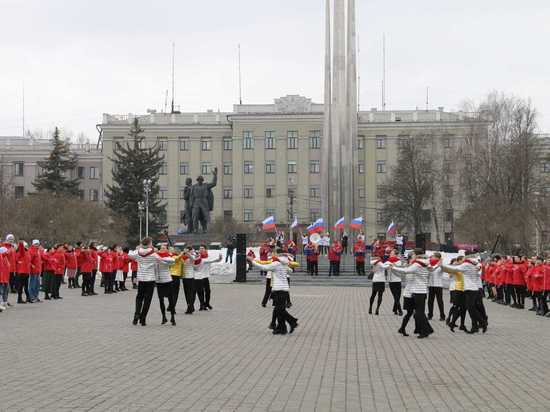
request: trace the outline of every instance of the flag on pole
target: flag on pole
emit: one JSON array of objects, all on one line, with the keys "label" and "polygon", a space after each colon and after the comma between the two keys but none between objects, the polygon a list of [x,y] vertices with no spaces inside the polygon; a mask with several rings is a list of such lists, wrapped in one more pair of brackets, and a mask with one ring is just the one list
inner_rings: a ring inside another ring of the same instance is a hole
[{"label": "flag on pole", "polygon": [[324,222],[323,218],[319,218],[307,228],[308,233],[311,234],[321,232],[325,231],[324,230]]},{"label": "flag on pole", "polygon": [[345,219],[344,217],[340,217],[342,218],[338,219],[334,226],[334,230],[344,230],[345,226],[344,221],[345,223]]},{"label": "flag on pole", "polygon": [[294,229],[298,227],[298,221],[297,216],[295,216],[293,221],[290,227],[292,228],[290,229]]},{"label": "flag on pole", "polygon": [[363,225],[363,218],[361,215],[360,217],[354,218],[350,224],[350,228],[353,229],[361,229]]},{"label": "flag on pole", "polygon": [[270,216],[268,217],[262,221],[262,229],[265,231],[273,230],[276,228],[274,216]]},{"label": "flag on pole", "polygon": [[397,225],[392,221],[388,227],[386,233],[388,237],[395,237],[397,233]]}]

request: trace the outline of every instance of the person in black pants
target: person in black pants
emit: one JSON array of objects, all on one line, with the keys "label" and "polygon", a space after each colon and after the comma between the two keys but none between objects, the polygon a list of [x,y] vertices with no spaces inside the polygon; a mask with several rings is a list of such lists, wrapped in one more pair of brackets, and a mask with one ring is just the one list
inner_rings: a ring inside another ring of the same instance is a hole
[{"label": "person in black pants", "polygon": [[[401,326],[399,330],[398,329],[398,333],[400,333],[404,336],[409,336],[406,331],[406,328],[410,319],[413,315],[414,314],[415,306],[414,299],[410,296],[404,296],[403,304],[403,308],[406,312],[405,316],[403,317]],[[405,294],[410,294],[410,292],[405,291]]]},{"label": "person in black pants", "polygon": [[288,322],[291,326],[291,333],[294,328],[292,325],[297,325],[297,319],[290,315],[286,310],[289,292],[287,291],[280,290],[278,291],[273,291],[272,294],[273,303],[275,307],[274,310],[275,317],[277,320],[277,325],[275,330],[273,331],[279,334],[286,334],[287,330],[286,323]]},{"label": "person in black pants", "polygon": [[146,323],[146,318],[149,310],[153,295],[155,287],[155,281],[138,281],[138,289],[136,299],[136,306],[134,320],[134,324],[137,324],[137,319],[143,327]]},{"label": "person in black pants", "polygon": [[262,307],[266,307],[268,301],[271,295],[271,272],[267,272],[266,281],[266,285],[264,294],[261,304]]},{"label": "person in black pants", "polygon": [[236,240],[234,236],[233,236],[228,239],[226,246],[227,250],[226,252],[225,263],[228,263],[228,260],[232,265],[233,261],[233,255],[235,244],[235,240]]}]

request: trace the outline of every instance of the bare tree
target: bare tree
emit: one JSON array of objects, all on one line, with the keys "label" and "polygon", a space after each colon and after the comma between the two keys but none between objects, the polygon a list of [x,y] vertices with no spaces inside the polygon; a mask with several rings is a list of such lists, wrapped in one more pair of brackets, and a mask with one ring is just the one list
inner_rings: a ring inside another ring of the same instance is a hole
[{"label": "bare tree", "polygon": [[416,234],[422,233],[426,223],[430,223],[426,211],[430,207],[434,192],[434,169],[433,160],[427,149],[432,139],[430,136],[418,136],[400,141],[399,153],[397,163],[392,169],[389,177],[381,188],[382,195],[384,199],[384,218],[386,222],[394,221],[411,229]]},{"label": "bare tree", "polygon": [[474,123],[461,152],[465,166],[461,172],[461,189],[467,200],[467,204],[463,214],[457,222],[457,231],[461,236],[475,241],[486,247],[490,246],[500,234],[503,251],[510,252],[518,247],[525,251],[530,250],[530,245],[533,238],[535,194],[540,192],[542,182],[537,172],[541,166],[540,141],[536,134],[536,122],[537,114],[530,101],[493,92],[478,106],[472,109],[479,114],[479,118],[490,122],[489,128]]}]

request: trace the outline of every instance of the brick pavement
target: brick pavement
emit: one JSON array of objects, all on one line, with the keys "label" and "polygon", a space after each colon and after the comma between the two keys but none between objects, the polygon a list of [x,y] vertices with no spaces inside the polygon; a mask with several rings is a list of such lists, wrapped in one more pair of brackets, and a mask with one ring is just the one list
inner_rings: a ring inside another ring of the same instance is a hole
[{"label": "brick pavement", "polygon": [[366,309],[370,288],[298,286],[292,289],[293,313],[300,319],[300,325],[293,335],[273,336],[267,328],[271,311],[258,305],[264,288],[260,285],[213,285],[213,312],[196,312],[193,316],[177,315],[177,326],[161,325],[156,295],[146,327],[130,325],[134,293],[81,298],[77,291],[63,290],[64,301],[20,306],[0,315],[0,411],[169,411],[173,410],[240,411],[338,411],[435,410],[470,411],[549,410],[550,399],[550,319],[489,303],[490,328],[486,335],[451,334],[440,321],[434,321],[435,335],[424,340],[397,335],[400,318],[391,314],[391,297],[387,290],[380,316],[368,315]]}]

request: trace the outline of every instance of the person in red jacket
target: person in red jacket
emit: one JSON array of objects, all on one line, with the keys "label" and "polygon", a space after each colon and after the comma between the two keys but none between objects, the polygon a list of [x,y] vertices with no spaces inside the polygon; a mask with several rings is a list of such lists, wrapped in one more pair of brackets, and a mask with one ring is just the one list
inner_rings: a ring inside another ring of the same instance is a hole
[{"label": "person in red jacket", "polygon": [[138,264],[136,260],[131,260],[130,258],[130,265],[131,275],[132,287],[133,289],[137,289],[138,288],[137,284],[137,280]]},{"label": "person in red jacket", "polygon": [[78,264],[79,270],[82,276],[81,296],[91,296],[93,291],[92,282],[92,271],[95,265],[91,251],[88,247],[82,245],[80,252],[78,256]]},{"label": "person in red jacket", "polygon": [[318,245],[313,244],[310,240],[304,249],[305,256],[306,255],[308,270],[310,276],[318,276],[318,262],[320,253]]},{"label": "person in red jacket", "polygon": [[74,249],[72,245],[67,244],[65,248],[65,258],[67,274],[68,282],[68,288],[76,288],[76,282],[75,282],[78,266],[77,260],[77,256]]},{"label": "person in red jacket", "polygon": [[329,276],[339,276],[340,272],[340,264],[341,256],[343,252],[343,248],[338,240],[334,240],[330,246],[328,251],[329,269]]},{"label": "person in red jacket", "polygon": [[79,261],[79,257],[81,253],[82,249],[82,242],[77,242],[74,251],[77,261],[77,269],[75,278],[74,283],[74,287],[77,288],[81,288],[80,284],[79,283],[79,279],[81,275]]},{"label": "person in red jacket", "polygon": [[127,291],[128,290],[125,285],[126,280],[128,275],[128,273],[130,270],[130,260],[128,256],[129,250],[129,248],[123,248],[119,257],[119,268],[122,272],[122,281],[119,281],[119,290],[123,291]]},{"label": "person in red jacket", "polygon": [[56,300],[62,299],[59,293],[61,284],[65,274],[66,265],[65,254],[65,249],[63,245],[59,243],[56,247],[54,254],[54,264],[53,266],[54,272],[52,288],[52,298]]},{"label": "person in red jacket", "polygon": [[[16,260],[16,245],[15,238],[13,234],[9,234],[6,236],[6,240],[3,246],[7,248],[6,256],[5,256],[9,265],[9,270],[10,274],[9,279],[9,284],[11,293],[17,293],[17,283]],[[8,302],[7,306],[11,306]]]},{"label": "person in red jacket", "polygon": [[[28,287],[29,277],[31,270],[31,261],[27,243],[24,241],[19,241],[16,252],[16,260],[17,282],[17,290],[18,298],[17,303],[19,304],[32,303]],[[26,301],[22,299],[23,289],[26,296]]]},{"label": "person in red jacket", "polygon": [[535,260],[535,264],[532,270],[531,275],[531,288],[537,303],[537,309],[536,314],[543,316],[548,312],[548,308],[545,299],[544,286],[545,272],[545,266],[541,257],[537,257]]},{"label": "person in red jacket", "polygon": [[98,254],[100,258],[99,269],[102,274],[103,283],[104,287],[104,294],[111,294],[115,292],[113,288],[114,284],[114,277],[116,261],[116,254],[114,246],[110,248],[104,247]]},{"label": "person in red jacket", "polygon": [[29,282],[29,293],[31,298],[31,302],[40,302],[39,296],[40,284],[40,278],[42,271],[42,256],[43,250],[40,245],[40,241],[36,239],[32,241],[32,244],[29,249],[30,261],[31,264]]},{"label": "person in red jacket", "polygon": [[43,269],[42,283],[42,287],[44,294],[44,300],[51,300],[52,286],[54,282],[54,272],[55,256],[54,258],[55,251],[55,247],[52,246],[46,250],[42,253]]},{"label": "person in red jacket", "polygon": [[358,238],[357,242],[354,245],[353,250],[355,259],[356,267],[356,274],[360,276],[365,276],[365,267],[366,249],[366,245],[362,239]]},{"label": "person in red jacket", "polygon": [[7,248],[3,246],[0,246],[0,312],[1,312],[7,309],[7,297],[9,293],[9,278],[10,274],[9,269],[9,263],[7,257]]},{"label": "person in red jacket", "polygon": [[98,253],[97,246],[95,242],[91,242],[90,245],[90,253],[93,263],[92,273],[91,286],[92,288],[91,295],[97,295],[97,294],[94,290],[95,286],[98,267],[99,262],[98,261]]}]

